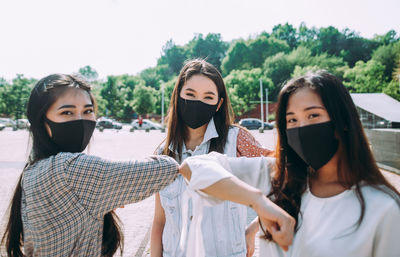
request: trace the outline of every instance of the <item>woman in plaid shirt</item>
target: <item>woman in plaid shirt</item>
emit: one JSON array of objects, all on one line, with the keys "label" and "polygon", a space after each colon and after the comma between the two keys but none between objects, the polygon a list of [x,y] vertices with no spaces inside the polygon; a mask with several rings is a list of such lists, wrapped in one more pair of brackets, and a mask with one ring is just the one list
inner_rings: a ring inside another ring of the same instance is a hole
[{"label": "woman in plaid shirt", "polygon": [[[33,144],[30,156],[17,185],[10,207],[10,217],[2,241],[9,256],[111,256],[120,248],[122,254],[123,237],[118,224],[118,220],[113,210],[119,206],[139,201],[157,192],[173,181],[178,174],[179,166],[175,160],[166,156],[151,157],[141,161],[114,162],[81,153],[86,148],[95,127],[95,101],[90,91],[90,86],[74,76],[55,74],[44,78],[37,83],[32,91],[28,104],[27,115],[30,122]],[[211,195],[227,200],[231,200],[252,206],[260,216],[278,223],[282,229],[276,233],[276,240],[287,246],[291,241],[292,234],[285,232],[293,230],[294,220],[288,215],[264,197],[260,192],[230,177],[211,185],[204,185],[198,188]],[[188,165],[184,163],[180,170],[181,174],[189,180],[191,176],[196,176],[195,171],[191,172]]]}]

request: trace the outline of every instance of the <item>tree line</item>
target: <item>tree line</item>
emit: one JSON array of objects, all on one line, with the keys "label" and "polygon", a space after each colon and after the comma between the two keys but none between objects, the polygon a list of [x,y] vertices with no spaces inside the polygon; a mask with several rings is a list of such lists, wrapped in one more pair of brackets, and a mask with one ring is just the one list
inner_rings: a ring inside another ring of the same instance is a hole
[{"label": "tree line", "polygon": [[[340,78],[352,93],[373,93],[382,92],[400,100],[399,84],[400,68],[400,38],[393,29],[384,34],[368,39],[349,29],[339,30],[333,26],[317,28],[302,24],[297,28],[287,23],[276,25],[271,32],[264,32],[246,39],[238,39],[226,43],[220,34],[196,34],[186,45],[176,45],[172,39],[164,45],[156,66],[145,69],[135,75],[128,74],[117,76],[110,75],[104,80],[99,80],[96,70],[89,66],[82,67],[77,73],[93,84],[93,91],[98,103],[99,115],[112,117],[122,121],[129,121],[138,114],[161,113],[161,89],[165,89],[165,111],[169,105],[169,99],[180,70],[186,60],[196,58],[203,58],[217,67],[223,75],[236,116],[252,109],[259,98],[259,82],[261,78],[264,88],[268,88],[268,100],[274,102],[283,84],[292,77],[302,75],[311,70],[326,69]],[[23,116],[30,91],[36,80],[19,74],[10,82],[0,77],[0,115],[18,118]]]}]

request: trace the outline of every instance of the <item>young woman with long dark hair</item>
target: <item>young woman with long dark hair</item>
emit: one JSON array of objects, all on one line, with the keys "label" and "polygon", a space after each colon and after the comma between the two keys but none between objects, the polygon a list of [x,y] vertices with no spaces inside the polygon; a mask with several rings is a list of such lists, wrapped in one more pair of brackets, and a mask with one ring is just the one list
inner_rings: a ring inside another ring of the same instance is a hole
[{"label": "young woman with long dark hair", "polygon": [[[225,85],[221,75],[213,65],[204,60],[196,59],[187,62],[181,70],[171,97],[171,102],[168,115],[168,135],[163,145],[159,148],[159,152],[172,157],[181,162],[190,156],[205,154],[214,151],[233,157],[240,156],[260,156],[272,155],[272,151],[262,147],[247,130],[233,125],[233,113]],[[185,232],[188,228],[193,217],[192,199],[186,193],[186,184],[182,176],[178,176],[177,180],[156,195],[155,210],[155,215],[152,228],[151,245],[151,253],[152,257],[167,256],[187,256],[186,248],[189,235],[185,237]],[[225,202],[220,205],[206,208],[200,229],[205,241],[205,256],[246,256],[247,249],[245,233],[247,222],[247,210],[244,206],[231,202]]]},{"label": "young woman with long dark hair", "polygon": [[[2,238],[2,246],[7,256],[111,256],[120,248],[122,254],[123,238],[116,215],[112,212],[117,207],[142,200],[160,190],[176,178],[179,166],[173,158],[166,156],[151,157],[140,161],[115,162],[82,153],[88,144],[95,128],[95,113],[96,103],[90,91],[90,86],[83,81],[71,75],[53,74],[38,81],[31,93],[28,104],[27,112],[33,144],[29,159],[19,179],[9,210],[8,222]],[[291,244],[290,225],[293,219],[278,207],[261,195],[259,191],[225,175],[218,183],[197,185],[196,189],[223,199],[236,201],[242,204],[250,205],[264,218],[273,220],[285,228],[277,234],[284,245]],[[179,172],[189,181],[192,177],[198,177],[184,164]]]},{"label": "young woman with long dark hair", "polygon": [[[262,189],[278,205],[294,217],[297,223],[293,244],[285,254],[273,241],[260,240],[260,256],[298,256],[317,257],[340,256],[344,257],[363,256],[377,256],[394,257],[400,255],[400,246],[397,241],[400,230],[400,193],[385,178],[377,166],[358,116],[355,106],[347,89],[339,79],[325,71],[319,71],[290,81],[284,86],[279,95],[276,121],[278,132],[278,140],[276,148],[276,160],[264,158],[245,159],[247,158],[230,159],[220,156],[226,162],[225,166],[245,181]],[[245,168],[253,170],[252,178],[242,176]],[[271,225],[262,223],[261,228],[267,225],[266,238],[270,238]],[[258,227],[258,222],[251,225]]]}]

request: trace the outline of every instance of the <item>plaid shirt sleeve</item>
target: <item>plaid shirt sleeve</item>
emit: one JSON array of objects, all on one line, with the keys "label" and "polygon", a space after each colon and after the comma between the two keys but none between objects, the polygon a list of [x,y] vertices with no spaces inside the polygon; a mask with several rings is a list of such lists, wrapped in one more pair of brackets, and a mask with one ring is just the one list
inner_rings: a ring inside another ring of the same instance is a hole
[{"label": "plaid shirt sleeve", "polygon": [[125,162],[108,161],[101,158],[83,154],[64,154],[65,161],[64,162],[65,168],[64,168],[66,179],[73,192],[77,195],[82,205],[89,209],[95,215],[101,217],[106,213],[120,206],[140,201],[148,197],[162,189],[173,181],[176,177],[178,173],[178,164],[174,159],[167,156],[154,156],[141,160]]}]

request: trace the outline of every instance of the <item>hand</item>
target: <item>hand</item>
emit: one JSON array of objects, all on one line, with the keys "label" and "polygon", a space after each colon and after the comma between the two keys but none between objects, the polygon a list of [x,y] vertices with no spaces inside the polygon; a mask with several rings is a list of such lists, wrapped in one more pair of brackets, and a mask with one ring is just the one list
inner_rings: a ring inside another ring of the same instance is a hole
[{"label": "hand", "polygon": [[258,219],[256,219],[254,223],[253,221],[247,228],[245,234],[246,244],[247,252],[246,257],[252,257],[255,251],[255,237],[257,233],[258,229]]},{"label": "hand", "polygon": [[295,219],[278,206],[272,202],[263,195],[263,196],[258,199],[255,204],[254,209],[258,214],[261,220],[262,224],[272,236],[273,240],[285,251],[287,251],[293,240],[295,223]]}]

